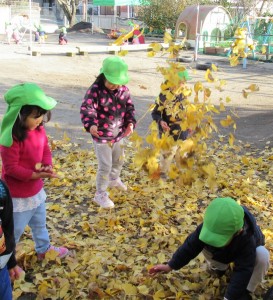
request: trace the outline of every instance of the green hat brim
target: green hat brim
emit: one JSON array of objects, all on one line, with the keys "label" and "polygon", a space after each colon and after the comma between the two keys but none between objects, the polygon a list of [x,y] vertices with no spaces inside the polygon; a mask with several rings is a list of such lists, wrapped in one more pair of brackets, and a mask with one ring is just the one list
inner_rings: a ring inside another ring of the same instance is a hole
[{"label": "green hat brim", "polygon": [[205,243],[206,244],[215,247],[224,247],[231,239],[233,235],[225,235],[219,234],[212,232],[209,230],[203,225],[199,236],[199,239]]}]

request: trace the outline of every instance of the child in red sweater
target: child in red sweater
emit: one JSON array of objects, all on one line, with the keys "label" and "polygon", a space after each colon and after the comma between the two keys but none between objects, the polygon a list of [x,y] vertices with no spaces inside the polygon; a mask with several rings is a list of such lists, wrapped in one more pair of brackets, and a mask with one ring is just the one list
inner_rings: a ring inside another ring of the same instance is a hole
[{"label": "child in red sweater", "polygon": [[34,83],[25,83],[14,86],[3,96],[8,105],[8,108],[5,114],[1,125],[0,138],[2,165],[2,178],[9,188],[12,197],[13,205],[14,227],[15,242],[18,243],[20,238],[24,231],[26,224],[30,226],[35,244],[38,260],[44,259],[46,251],[53,250],[58,252],[58,256],[62,258],[68,254],[68,250],[64,247],[55,247],[51,245],[47,228],[46,227],[46,210],[45,206],[46,194],[43,188],[43,178],[49,178],[56,177],[52,169],[52,157],[43,123],[50,120],[50,110],[54,108],[56,104],[55,100],[45,95],[44,91]]}]

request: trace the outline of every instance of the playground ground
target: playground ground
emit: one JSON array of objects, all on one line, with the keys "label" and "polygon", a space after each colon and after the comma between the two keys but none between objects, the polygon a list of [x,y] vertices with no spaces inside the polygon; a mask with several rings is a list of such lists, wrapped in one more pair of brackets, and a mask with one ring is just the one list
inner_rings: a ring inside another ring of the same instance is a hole
[{"label": "playground ground", "polygon": [[[27,37],[25,37],[26,41],[18,45],[5,43],[5,37],[0,35],[0,61],[1,65],[0,80],[0,119],[5,111],[5,104],[3,100],[3,94],[11,87],[16,84],[27,81],[35,82],[39,85],[51,96],[58,100],[58,106],[54,109],[52,121],[47,125],[49,134],[56,138],[61,138],[65,132],[74,141],[78,143],[83,147],[91,147],[87,142],[91,138],[83,131],[79,116],[79,108],[85,92],[98,74],[103,60],[109,53],[97,53],[86,56],[78,56],[69,57],[61,53],[31,57],[28,52]],[[222,80],[227,80],[222,92],[214,88],[215,84],[206,83],[204,77],[205,71],[195,69],[195,62],[183,64],[189,68],[192,79],[189,83],[190,87],[197,81],[201,81],[212,90],[211,100],[213,104],[219,104],[219,98],[225,99],[228,95],[232,100],[228,105],[238,116],[235,137],[244,143],[248,143],[256,148],[272,147],[273,141],[273,101],[272,97],[273,75],[273,64],[256,61],[248,61],[246,70],[241,65],[230,67],[228,58],[204,55],[198,55],[198,62],[215,62],[219,67],[219,71],[215,76]],[[161,74],[156,71],[158,66],[166,66],[168,56],[159,54],[152,58],[147,57],[147,51],[130,52],[124,58],[129,66],[129,72],[131,80],[128,85],[134,101],[139,122],[137,129],[140,135],[144,136],[151,121],[150,112],[147,112],[149,105],[153,103],[160,90]],[[104,35],[96,33],[95,34],[76,32],[68,33],[69,46],[73,47],[87,45],[108,45],[111,41]],[[57,34],[49,34],[45,45],[39,45],[43,47],[48,46],[59,49]],[[259,86],[259,92],[251,93],[246,99],[242,95],[242,90],[255,83]],[[180,55],[192,56],[194,51],[187,51]],[[226,130],[219,128],[220,134],[226,134]],[[153,40],[145,40],[149,43]]]},{"label": "playground ground", "polygon": [[[6,106],[3,100],[3,94],[11,87],[16,84],[28,81],[37,83],[51,96],[57,100],[58,104],[53,112],[52,120],[47,126],[47,132],[54,138],[59,139],[63,137],[64,133],[74,142],[78,143],[83,148],[90,148],[90,137],[83,131],[79,116],[79,108],[86,90],[98,75],[102,62],[109,54],[105,53],[68,57],[63,53],[31,57],[28,53],[27,43],[7,45],[4,41],[5,36],[0,37],[0,63],[1,67],[0,78],[0,120],[5,111]],[[222,92],[214,88],[214,84],[207,84],[204,78],[205,71],[195,70],[195,62],[183,64],[189,68],[192,79],[189,83],[190,87],[197,81],[201,81],[212,90],[211,100],[213,104],[219,104],[219,98],[231,97],[228,109],[234,111],[238,116],[235,137],[241,142],[250,144],[251,149],[257,149],[258,154],[266,147],[272,148],[273,140],[273,101],[272,97],[273,75],[273,64],[254,61],[248,61],[247,69],[243,69],[241,65],[234,67],[230,66],[227,58],[222,57],[199,55],[197,61],[214,62],[219,66],[218,79],[227,80]],[[158,55],[153,58],[148,58],[145,51],[139,52],[130,52],[124,58],[129,66],[130,83],[128,84],[135,104],[138,122],[137,130],[140,135],[144,136],[151,121],[150,112],[147,112],[149,105],[153,103],[155,98],[159,93],[162,76],[156,70],[158,66],[166,66],[167,56]],[[97,34],[75,33],[69,33],[69,46],[90,45],[107,45],[111,41],[104,36]],[[260,90],[249,95],[246,100],[242,95],[242,90],[254,83],[258,85]],[[57,45],[57,34],[48,35],[45,46],[56,47],[63,47]],[[37,298],[34,294],[27,294],[19,298],[23,300],[29,300]],[[192,57],[193,51],[186,51],[183,55]],[[225,135],[227,131],[219,127],[219,133]]]}]

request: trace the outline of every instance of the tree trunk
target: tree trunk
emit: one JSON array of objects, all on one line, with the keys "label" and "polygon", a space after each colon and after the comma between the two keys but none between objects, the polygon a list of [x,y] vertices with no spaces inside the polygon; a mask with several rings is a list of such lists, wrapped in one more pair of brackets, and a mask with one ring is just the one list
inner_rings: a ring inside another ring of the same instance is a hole
[{"label": "tree trunk", "polygon": [[62,8],[65,15],[69,23],[69,26],[72,27],[76,22],[76,8],[78,4],[79,1],[75,0],[57,0],[61,8]]}]

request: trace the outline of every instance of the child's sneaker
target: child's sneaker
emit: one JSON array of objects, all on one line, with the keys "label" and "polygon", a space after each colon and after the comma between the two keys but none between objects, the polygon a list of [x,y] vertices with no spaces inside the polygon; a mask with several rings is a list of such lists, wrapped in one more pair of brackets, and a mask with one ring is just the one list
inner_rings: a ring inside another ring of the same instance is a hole
[{"label": "child's sneaker", "polygon": [[58,256],[59,258],[63,258],[68,254],[69,250],[67,248],[63,247],[56,247],[51,245],[47,250],[46,252],[42,253],[38,253],[37,255],[38,261],[40,261],[44,259],[45,257],[45,255],[48,251],[53,250],[59,253]]},{"label": "child's sneaker", "polygon": [[108,196],[107,192],[97,193],[97,191],[93,200],[95,202],[103,208],[113,208],[114,206],[114,204]]},{"label": "child's sneaker", "polygon": [[127,187],[121,180],[119,176],[117,179],[111,180],[109,182],[109,187],[112,188],[114,187],[121,190],[126,191],[127,191]]}]

